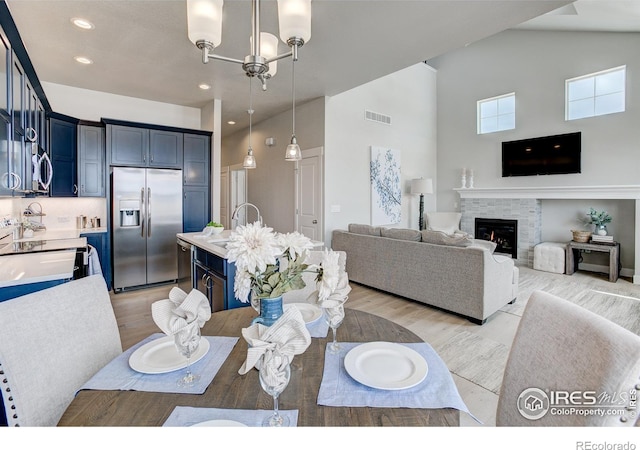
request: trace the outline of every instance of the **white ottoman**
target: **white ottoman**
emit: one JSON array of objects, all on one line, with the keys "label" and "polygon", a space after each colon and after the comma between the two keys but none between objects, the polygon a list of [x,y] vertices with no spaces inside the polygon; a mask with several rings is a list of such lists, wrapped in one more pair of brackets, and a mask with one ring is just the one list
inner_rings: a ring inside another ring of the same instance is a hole
[{"label": "white ottoman", "polygon": [[551,242],[538,243],[534,248],[534,262],[533,267],[534,269],[548,272],[564,274],[565,272],[565,260],[566,244]]}]

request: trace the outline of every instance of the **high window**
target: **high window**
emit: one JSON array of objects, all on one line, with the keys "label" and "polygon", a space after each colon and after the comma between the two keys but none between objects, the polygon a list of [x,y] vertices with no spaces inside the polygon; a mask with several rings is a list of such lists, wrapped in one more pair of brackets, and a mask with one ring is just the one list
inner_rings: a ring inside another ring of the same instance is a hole
[{"label": "high window", "polygon": [[482,134],[514,129],[515,127],[515,93],[510,93],[499,96],[485,99],[477,102],[477,130],[478,134]]},{"label": "high window", "polygon": [[621,112],[625,111],[625,92],[626,66],[619,67],[566,80],[565,84],[566,100],[565,116],[566,120],[572,120]]}]

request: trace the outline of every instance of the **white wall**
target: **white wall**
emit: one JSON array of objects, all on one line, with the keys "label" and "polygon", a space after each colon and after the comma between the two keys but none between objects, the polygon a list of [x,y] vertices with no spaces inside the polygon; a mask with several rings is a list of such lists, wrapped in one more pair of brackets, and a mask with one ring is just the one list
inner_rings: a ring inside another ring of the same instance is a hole
[{"label": "white wall", "polygon": [[[325,180],[325,243],[330,243],[332,229],[346,229],[349,223],[371,223],[369,166],[371,145],[401,150],[402,218],[398,226],[418,229],[418,198],[409,194],[410,180],[421,177],[434,179],[434,191],[437,187],[436,152],[436,72],[426,64],[421,63],[327,99],[326,113]],[[393,117],[391,126],[365,120],[365,109]],[[434,195],[425,195],[425,211],[436,211],[436,200]],[[340,212],[332,212],[332,206],[339,207]]]},{"label": "white wall", "polygon": [[98,121],[102,118],[106,118],[191,129],[201,129],[201,109],[193,108],[101,92],[78,88],[46,82],[41,83],[53,111],[83,120]]},{"label": "white wall", "polygon": [[[506,31],[429,61],[438,71],[438,203],[440,210],[459,209],[459,197],[452,189],[460,186],[461,167],[474,168],[474,186],[478,187],[638,185],[640,129],[640,90],[635,88],[640,82],[640,33],[607,33],[516,31]],[[501,178],[501,142],[534,137],[582,131],[582,174]],[[564,88],[566,79],[622,65],[627,65],[626,112],[571,121],[564,120]],[[621,243],[623,268],[634,266],[634,216],[632,203],[621,201],[544,201],[543,206],[543,240],[571,240],[570,228],[581,225],[578,218],[587,213],[590,206],[611,211],[615,220],[608,227]],[[482,135],[476,134],[476,101],[509,92],[516,93],[516,130]]]},{"label": "white wall", "polygon": [[[253,125],[251,143],[256,161],[256,169],[248,170],[248,201],[259,208],[265,224],[280,232],[289,232],[294,230],[295,222],[295,163],[284,160],[286,146],[290,141],[292,129],[292,114],[289,110]],[[297,140],[302,150],[323,146],[325,109],[323,97],[304,104],[296,105],[296,132]],[[249,144],[247,128],[222,139],[222,167],[243,163]],[[274,137],[277,143],[270,148],[265,145],[266,137]],[[253,212],[248,216],[253,220]]]}]

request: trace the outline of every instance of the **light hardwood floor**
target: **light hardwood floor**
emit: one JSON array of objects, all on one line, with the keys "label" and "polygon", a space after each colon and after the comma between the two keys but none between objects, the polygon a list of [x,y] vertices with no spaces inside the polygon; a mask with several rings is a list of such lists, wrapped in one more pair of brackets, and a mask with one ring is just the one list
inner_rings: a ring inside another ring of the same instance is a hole
[{"label": "light hardwood floor", "polygon": [[[450,342],[462,333],[466,335],[480,337],[494,344],[504,352],[510,348],[520,319],[518,315],[500,311],[490,317],[484,325],[478,326],[465,319],[446,312],[429,307],[423,304],[378,291],[355,283],[351,283],[352,289],[345,307],[365,311],[386,318],[409,329],[431,345],[438,352]],[[166,298],[173,284],[157,287],[110,295],[121,334],[123,349],[127,349],[152,333],[160,331],[151,318],[151,304],[155,301]],[[485,388],[467,378],[452,373],[453,378],[463,399],[472,413],[486,426],[494,426],[498,395],[491,390]],[[551,282],[560,282],[565,279],[582,283],[601,283],[602,275],[579,272],[570,277],[562,275],[549,275]],[[480,426],[477,422],[463,412],[461,418],[461,426]],[[640,287],[631,284],[626,280],[620,279],[618,283],[630,285],[640,293]],[[450,361],[443,357],[450,368]],[[531,270],[524,267],[521,271]]]}]

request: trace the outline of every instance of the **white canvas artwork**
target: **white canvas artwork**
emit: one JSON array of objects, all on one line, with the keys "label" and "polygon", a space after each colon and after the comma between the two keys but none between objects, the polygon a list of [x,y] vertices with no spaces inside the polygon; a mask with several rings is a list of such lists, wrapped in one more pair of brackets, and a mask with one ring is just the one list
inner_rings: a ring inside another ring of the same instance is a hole
[{"label": "white canvas artwork", "polygon": [[398,224],[401,220],[401,178],[400,151],[386,148],[371,146],[371,153],[370,172],[371,194],[371,224],[375,226],[377,225]]}]

